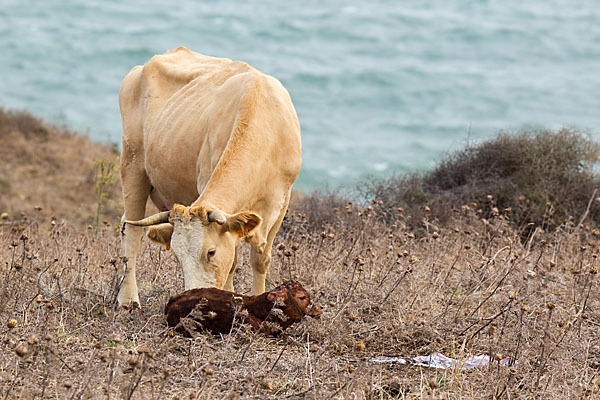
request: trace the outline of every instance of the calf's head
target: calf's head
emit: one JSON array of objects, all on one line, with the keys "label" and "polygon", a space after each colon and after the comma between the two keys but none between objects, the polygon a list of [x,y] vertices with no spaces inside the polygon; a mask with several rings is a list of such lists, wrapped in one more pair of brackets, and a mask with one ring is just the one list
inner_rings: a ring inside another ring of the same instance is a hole
[{"label": "calf's head", "polygon": [[150,226],[147,235],[152,241],[165,245],[167,249],[172,248],[182,267],[184,278],[185,290],[196,288],[212,287],[223,288],[235,256],[235,247],[242,238],[252,234],[258,227],[262,220],[260,216],[252,212],[244,211],[230,215],[219,210],[201,206],[189,207],[175,204],[171,211],[167,211],[151,216],[139,221],[124,221],[127,223],[140,226]]},{"label": "calf's head", "polygon": [[291,280],[286,282],[267,293],[267,299],[275,303],[278,308],[282,309],[284,313],[290,320],[290,322],[299,322],[304,316],[308,315],[314,318],[319,318],[322,313],[322,310],[320,306],[316,304],[311,306],[311,299],[309,294],[302,286],[299,282]]}]

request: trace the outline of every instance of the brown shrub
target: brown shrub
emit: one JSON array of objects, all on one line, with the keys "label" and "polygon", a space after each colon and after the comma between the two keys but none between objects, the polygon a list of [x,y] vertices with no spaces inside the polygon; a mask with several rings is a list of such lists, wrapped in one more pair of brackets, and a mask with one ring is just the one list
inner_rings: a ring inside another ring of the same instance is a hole
[{"label": "brown shrub", "polygon": [[48,127],[42,120],[32,115],[26,111],[22,111],[6,110],[0,107],[0,138],[4,139],[7,134],[15,132],[19,132],[28,139],[35,138],[44,140],[48,139]]},{"label": "brown shrub", "polygon": [[[431,216],[444,224],[455,209],[471,203],[485,216],[489,217],[505,209],[510,209],[510,221],[526,235],[534,228],[553,229],[571,218],[580,220],[600,183],[592,168],[598,160],[600,148],[590,137],[570,129],[563,129],[557,132],[547,131],[522,132],[512,135],[501,133],[495,138],[447,155],[432,172],[365,182],[359,189],[364,199],[369,200],[374,197],[384,203],[386,211],[402,207],[410,214],[417,216],[412,220],[419,222],[413,228],[418,228],[423,216],[423,210],[426,205],[432,210]],[[600,223],[600,208],[592,202],[588,218],[596,224]],[[389,221],[390,212],[385,212]]]}]

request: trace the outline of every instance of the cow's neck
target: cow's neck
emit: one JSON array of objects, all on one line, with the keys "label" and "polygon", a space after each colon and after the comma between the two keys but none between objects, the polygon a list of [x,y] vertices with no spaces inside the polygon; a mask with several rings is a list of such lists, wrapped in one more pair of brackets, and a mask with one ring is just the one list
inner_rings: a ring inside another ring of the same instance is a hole
[{"label": "cow's neck", "polygon": [[238,155],[229,158],[226,163],[220,162],[215,169],[209,181],[206,185],[202,193],[192,205],[195,206],[205,206],[218,209],[231,214],[244,210],[253,210],[256,200],[256,194],[263,191],[256,188],[259,180],[251,174],[247,167],[242,167],[249,162],[244,161],[245,154]]}]

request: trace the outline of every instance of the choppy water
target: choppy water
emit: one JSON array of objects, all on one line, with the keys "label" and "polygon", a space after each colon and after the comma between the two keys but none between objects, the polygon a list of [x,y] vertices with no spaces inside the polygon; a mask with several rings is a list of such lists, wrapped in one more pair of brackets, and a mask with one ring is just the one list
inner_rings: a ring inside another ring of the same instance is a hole
[{"label": "choppy water", "polygon": [[93,139],[120,142],[120,119],[116,97],[121,80],[132,66],[145,63],[151,56],[182,44],[204,54],[241,60],[280,79],[290,92],[302,125],[304,162],[298,186],[304,190],[352,182],[369,174],[380,175],[430,168],[446,150],[460,148],[466,141],[489,137],[501,129],[572,126],[588,130],[600,139],[600,5],[593,0],[477,0],[429,0],[350,2],[341,0],[288,2],[270,0],[228,1],[156,1],[0,0],[0,106],[24,109],[79,130],[87,130]]}]

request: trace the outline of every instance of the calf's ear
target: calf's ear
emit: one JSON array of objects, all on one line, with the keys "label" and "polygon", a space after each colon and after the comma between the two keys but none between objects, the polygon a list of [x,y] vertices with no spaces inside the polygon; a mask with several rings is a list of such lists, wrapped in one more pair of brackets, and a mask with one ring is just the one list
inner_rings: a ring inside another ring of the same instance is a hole
[{"label": "calf's ear", "polygon": [[243,211],[236,214],[231,215],[227,218],[226,225],[226,229],[230,231],[236,232],[240,238],[242,238],[252,234],[259,226],[262,222],[262,218],[257,214],[253,212],[247,211]]},{"label": "calf's ear", "polygon": [[282,301],[284,302],[287,298],[287,292],[286,292],[282,290],[278,290],[276,291],[272,291],[267,293],[267,299],[272,302]]},{"label": "calf's ear", "polygon": [[166,246],[166,249],[169,250],[170,248],[170,243],[173,232],[173,225],[169,223],[165,223],[149,227],[146,235],[152,241]]}]

